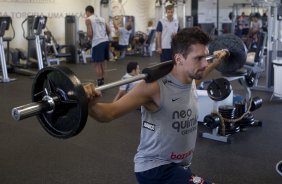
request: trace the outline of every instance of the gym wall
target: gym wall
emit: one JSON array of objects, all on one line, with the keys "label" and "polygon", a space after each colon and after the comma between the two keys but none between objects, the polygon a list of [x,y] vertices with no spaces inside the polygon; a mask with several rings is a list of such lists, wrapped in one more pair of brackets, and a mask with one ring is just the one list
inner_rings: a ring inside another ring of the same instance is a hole
[{"label": "gym wall", "polygon": [[[19,47],[26,50],[27,46],[27,41],[23,37],[23,31],[21,27],[21,24],[25,18],[29,15],[44,15],[48,16],[47,26],[54,36],[58,43],[63,44],[65,40],[64,37],[65,30],[64,25],[64,17],[67,15],[76,15],[79,20],[79,30],[86,30],[84,22],[84,10],[87,5],[93,5],[97,14],[100,15],[100,0],[79,0],[81,1],[73,0],[0,0],[0,16],[11,16],[15,30],[15,39],[11,43],[11,47]],[[123,9],[124,15],[131,15],[135,16],[136,23],[135,31],[145,31],[146,29],[148,20],[153,20],[155,24],[160,17],[156,17],[155,0],[111,0],[121,2]],[[219,0],[220,4],[220,8],[226,9],[225,13],[229,11],[233,3],[249,3],[249,0]],[[186,0],[186,15],[191,15],[191,0]],[[10,28],[10,31],[5,34],[11,37],[12,33]],[[26,30],[26,23],[24,27]]]},{"label": "gym wall", "polygon": [[[111,3],[120,4],[121,11],[120,11],[122,15],[127,15],[136,17],[135,18],[135,30],[138,31],[146,31],[147,25],[148,20],[154,20],[155,18],[155,0],[110,0],[113,2]],[[96,7],[100,7],[99,2],[100,4],[100,0],[93,0],[89,1],[95,6],[95,10],[101,16],[100,9]],[[117,10],[113,10],[111,11],[115,11]]]},{"label": "gym wall", "polygon": [[[47,25],[48,29],[51,31],[58,43],[65,43],[64,36],[65,30],[64,23],[66,15],[77,15],[79,22],[79,29],[85,30],[84,17],[85,7],[92,2],[89,0],[41,0],[0,0],[0,16],[12,16],[13,25],[15,30],[15,39],[11,43],[11,47],[27,50],[27,40],[24,39],[23,35],[23,31],[21,25],[25,18],[30,15],[44,15],[48,16]],[[11,29],[4,35],[8,36],[12,36],[12,32]],[[27,23],[24,24],[25,31],[27,31]]]}]

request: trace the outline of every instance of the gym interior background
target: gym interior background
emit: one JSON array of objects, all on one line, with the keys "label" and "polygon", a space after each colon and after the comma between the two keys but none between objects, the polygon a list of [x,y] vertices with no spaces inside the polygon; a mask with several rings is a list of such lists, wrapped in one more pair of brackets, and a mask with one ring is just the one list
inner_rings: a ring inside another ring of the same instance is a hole
[{"label": "gym interior background", "polygon": [[[236,18],[243,12],[247,15],[257,12],[262,13],[268,13],[268,22],[260,48],[259,60],[248,65],[243,65],[246,70],[260,74],[252,79],[254,84],[250,87],[242,84],[242,77],[228,77],[232,86],[232,95],[240,97],[249,95],[260,98],[263,102],[260,108],[252,112],[258,126],[250,126],[239,132],[233,133],[229,136],[219,136],[216,128],[207,128],[203,123],[199,124],[199,134],[195,155],[193,159],[192,171],[216,183],[226,184],[251,183],[263,184],[282,183],[282,177],[276,170],[277,163],[282,159],[281,86],[282,71],[280,63],[282,35],[280,30],[281,22],[281,1],[253,0],[187,0],[177,1],[176,14],[182,27],[188,27],[194,25],[199,25],[214,37],[227,33],[235,34],[236,24]],[[129,184],[136,183],[133,171],[133,158],[138,145],[140,130],[140,111],[136,110],[108,124],[101,124],[94,120],[89,118],[85,127],[79,135],[65,140],[54,138],[45,132],[35,116],[18,122],[11,117],[11,108],[31,102],[31,88],[33,80],[32,76],[22,75],[9,69],[10,60],[7,59],[7,68],[9,79],[15,78],[15,81],[0,83],[0,183],[10,184],[27,183],[53,183],[63,184],[77,183],[106,184],[110,183]],[[71,42],[75,47],[75,53],[70,60],[68,54],[52,58],[71,69],[82,82],[95,81],[94,69],[82,54],[84,51],[80,41],[79,31],[86,31],[84,20],[84,10],[87,5],[93,5],[97,14],[104,16],[107,21],[111,15],[133,16],[135,25],[133,30],[145,32],[149,19],[155,23],[163,16],[164,6],[155,0],[113,0],[105,4],[100,3],[108,1],[88,0],[0,0],[0,16],[11,16],[13,28],[9,27],[4,36],[13,37],[9,42],[10,50],[17,48],[24,51],[29,50],[32,44],[30,40],[25,39],[23,35],[28,33],[27,23],[23,24],[24,20],[30,16],[47,15],[47,23],[41,34],[48,28],[58,44],[67,45]],[[150,57],[144,57],[139,53],[129,50],[125,59],[107,63],[106,72],[106,83],[112,82],[122,77],[125,72],[126,64],[131,61],[137,61],[141,69],[159,63],[159,56],[155,53]],[[113,88],[104,92],[102,100],[106,102],[112,101],[118,89]],[[221,71],[214,71],[209,78],[214,79],[222,76]],[[217,103],[204,96],[203,100],[213,105]],[[75,17],[73,24],[68,24],[67,16]],[[7,52],[8,43],[4,41],[4,51]],[[42,62],[53,61],[44,56]],[[254,59],[254,55],[250,54],[247,59]],[[37,65],[32,71],[38,71]],[[2,63],[2,76],[4,72]]]}]

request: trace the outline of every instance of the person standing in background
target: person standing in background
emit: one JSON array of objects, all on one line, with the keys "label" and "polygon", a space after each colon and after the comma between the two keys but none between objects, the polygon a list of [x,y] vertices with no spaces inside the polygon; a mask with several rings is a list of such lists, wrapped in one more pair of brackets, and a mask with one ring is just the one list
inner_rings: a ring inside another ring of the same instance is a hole
[{"label": "person standing in background", "polygon": [[247,42],[249,49],[256,49],[257,47],[258,37],[258,33],[262,31],[262,22],[261,17],[259,13],[254,13],[256,14],[251,15],[251,19],[250,28],[248,35],[248,44]]},{"label": "person standing in background", "polygon": [[104,65],[105,61],[109,60],[109,39],[108,35],[110,34],[110,29],[103,18],[98,16],[94,14],[94,7],[89,5],[85,9],[86,18],[85,22],[87,29],[87,35],[92,42],[92,61],[94,64],[94,66],[96,74],[97,82],[97,86],[100,86],[104,84]]},{"label": "person standing in background", "polygon": [[125,58],[126,51],[128,47],[129,43],[130,36],[132,32],[132,24],[133,23],[129,22],[123,27],[119,27],[114,21],[114,27],[116,31],[119,38],[118,45],[118,49],[120,52],[120,58],[118,59],[122,59]]},{"label": "person standing in background", "polygon": [[149,20],[147,24],[146,32],[147,36],[148,36],[153,29],[155,29],[153,25],[153,21],[151,20]]},{"label": "person standing in background", "polygon": [[156,32],[156,50],[160,55],[160,61],[162,62],[170,60],[172,60],[171,49],[171,44],[172,36],[176,34],[179,30],[179,24],[178,20],[173,17],[174,15],[174,8],[173,4],[168,4],[165,8],[166,13],[166,17],[160,20],[159,21],[157,25]]}]

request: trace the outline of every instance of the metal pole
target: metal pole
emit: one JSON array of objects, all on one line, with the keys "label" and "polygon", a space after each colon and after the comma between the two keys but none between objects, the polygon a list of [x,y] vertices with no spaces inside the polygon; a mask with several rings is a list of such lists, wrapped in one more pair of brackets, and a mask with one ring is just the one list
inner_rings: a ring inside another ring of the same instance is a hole
[{"label": "metal pole", "polygon": [[43,63],[42,54],[40,43],[40,37],[39,39],[40,35],[35,35],[36,49],[38,63],[38,67],[40,71],[43,67]]},{"label": "metal pole", "polygon": [[11,80],[8,76],[7,69],[6,60],[4,52],[3,38],[1,35],[0,40],[0,57],[1,61],[2,69],[3,78],[2,78],[1,82],[10,82],[15,80],[16,79],[12,79],[11,77]]},{"label": "metal pole", "polygon": [[219,35],[219,0],[217,0],[217,34],[215,35]]}]

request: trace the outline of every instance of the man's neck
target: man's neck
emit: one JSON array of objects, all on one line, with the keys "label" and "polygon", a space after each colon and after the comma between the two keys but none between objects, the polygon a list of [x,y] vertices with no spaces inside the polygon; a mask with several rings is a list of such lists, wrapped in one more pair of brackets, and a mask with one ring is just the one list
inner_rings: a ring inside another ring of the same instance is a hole
[{"label": "man's neck", "polygon": [[167,19],[169,22],[173,21],[173,17],[167,17]]},{"label": "man's neck", "polygon": [[182,74],[180,73],[182,72],[179,67],[180,66],[176,67],[178,66],[174,66],[171,72],[172,75],[182,83],[185,84],[191,84],[193,80],[193,79]]}]

